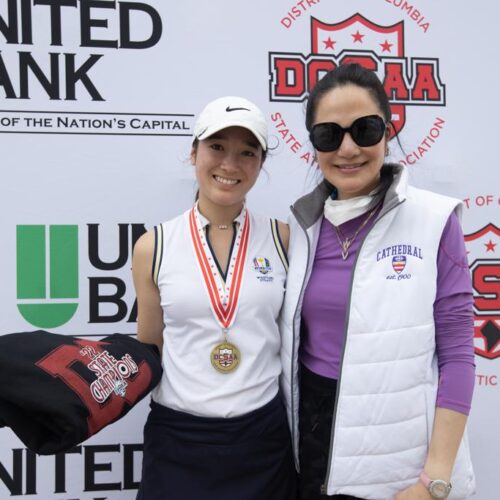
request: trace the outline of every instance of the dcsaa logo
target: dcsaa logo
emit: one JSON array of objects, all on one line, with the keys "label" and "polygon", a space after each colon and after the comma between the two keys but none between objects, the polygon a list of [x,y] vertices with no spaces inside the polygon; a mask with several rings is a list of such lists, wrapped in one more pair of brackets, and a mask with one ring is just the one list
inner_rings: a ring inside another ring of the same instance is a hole
[{"label": "dcsaa logo", "polygon": [[476,354],[488,359],[495,359],[500,356],[500,261],[495,252],[499,252],[498,241],[500,234],[500,229],[491,223],[481,229],[465,236],[466,247],[469,253],[469,266],[471,271],[474,297],[474,342]]}]

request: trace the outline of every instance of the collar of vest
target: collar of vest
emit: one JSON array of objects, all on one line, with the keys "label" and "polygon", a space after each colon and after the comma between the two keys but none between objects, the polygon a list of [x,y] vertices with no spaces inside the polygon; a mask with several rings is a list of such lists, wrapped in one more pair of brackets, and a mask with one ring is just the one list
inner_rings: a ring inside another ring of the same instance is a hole
[{"label": "collar of vest", "polygon": [[[314,190],[300,198],[290,207],[292,212],[295,216],[302,227],[307,230],[323,215],[324,203],[333,190],[333,186],[325,178]],[[384,164],[381,171],[381,176],[380,191],[385,191],[383,206],[378,216],[378,218],[398,204],[405,200],[408,186],[408,174],[406,169],[402,165],[396,164]]]}]

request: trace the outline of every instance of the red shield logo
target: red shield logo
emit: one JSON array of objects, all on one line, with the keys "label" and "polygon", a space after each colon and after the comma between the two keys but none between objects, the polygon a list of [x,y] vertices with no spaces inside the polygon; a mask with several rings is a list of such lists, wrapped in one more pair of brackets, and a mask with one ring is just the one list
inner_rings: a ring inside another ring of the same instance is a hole
[{"label": "red shield logo", "polygon": [[391,121],[395,132],[400,132],[405,125],[406,117],[406,106],[445,106],[445,87],[439,75],[439,59],[424,57],[409,57],[405,56],[404,21],[400,21],[392,25],[384,26],[371,21],[357,13],[337,23],[327,23],[311,17],[311,52],[305,55],[295,52],[269,52],[270,101],[301,102],[305,100],[320,78],[327,72],[342,64],[355,62],[376,73],[383,84],[391,105]]},{"label": "red shield logo", "polygon": [[[368,68],[378,72],[379,62],[382,58],[404,58],[404,22],[402,21],[390,26],[383,26],[373,23],[358,13],[343,21],[333,24],[328,24],[312,17],[311,22],[312,54],[335,56],[344,63],[357,62]],[[392,103],[391,108],[393,125],[398,133],[405,124],[405,105]],[[379,74],[383,81],[384,75]]]},{"label": "red shield logo", "polygon": [[343,21],[331,24],[322,22],[315,18],[311,18],[312,54],[338,54],[349,51],[369,51],[380,57],[404,57],[404,23],[401,21],[391,26],[382,26],[372,22],[358,13]]},{"label": "red shield logo", "polygon": [[491,223],[471,234],[465,235],[465,239],[472,279],[474,296],[474,341],[476,354],[489,359],[494,359],[500,356],[500,256],[500,247],[499,243],[500,229]]}]

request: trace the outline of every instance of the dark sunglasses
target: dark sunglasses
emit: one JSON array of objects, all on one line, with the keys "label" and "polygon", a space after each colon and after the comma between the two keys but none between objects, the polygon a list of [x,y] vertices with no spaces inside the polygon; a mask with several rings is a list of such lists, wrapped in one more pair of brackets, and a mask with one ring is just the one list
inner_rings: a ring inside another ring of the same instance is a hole
[{"label": "dark sunglasses", "polygon": [[386,125],[383,119],[377,115],[371,115],[358,118],[349,127],[344,128],[336,123],[320,123],[313,126],[309,135],[311,141],[315,149],[321,152],[331,152],[337,150],[340,146],[343,140],[345,133],[348,131],[352,139],[358,146],[363,147],[372,146],[380,142],[384,135],[386,129]]}]

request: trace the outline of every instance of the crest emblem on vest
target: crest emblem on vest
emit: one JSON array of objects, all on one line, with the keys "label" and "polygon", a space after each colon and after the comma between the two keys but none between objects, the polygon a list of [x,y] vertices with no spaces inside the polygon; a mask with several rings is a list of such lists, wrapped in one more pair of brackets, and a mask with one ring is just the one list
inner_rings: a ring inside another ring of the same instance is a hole
[{"label": "crest emblem on vest", "polygon": [[[389,271],[389,274],[386,275],[386,279],[398,281],[412,279],[411,269],[415,267],[409,265],[424,259],[421,247],[411,244],[395,244],[379,249],[376,253],[376,262],[385,262],[384,266],[385,272]],[[388,268],[389,260],[391,264],[391,268]]]},{"label": "crest emblem on vest", "polygon": [[392,258],[392,266],[394,270],[397,274],[399,274],[405,269],[406,263],[406,256],[402,255],[397,255]]},{"label": "crest emblem on vest", "polygon": [[498,287],[500,272],[500,228],[490,223],[475,232],[464,236],[472,279],[474,299],[474,341],[475,353],[484,358],[492,360],[500,357],[500,295],[498,291]]}]

